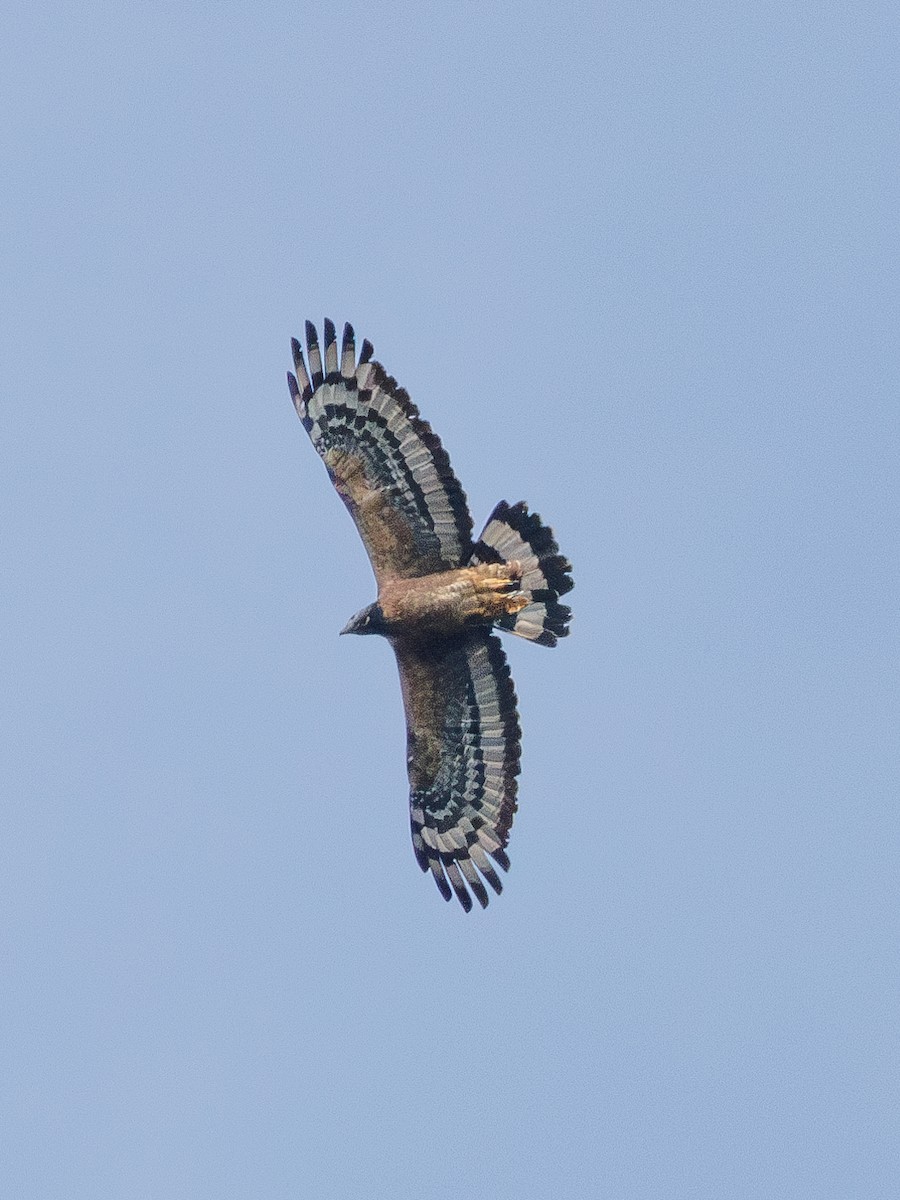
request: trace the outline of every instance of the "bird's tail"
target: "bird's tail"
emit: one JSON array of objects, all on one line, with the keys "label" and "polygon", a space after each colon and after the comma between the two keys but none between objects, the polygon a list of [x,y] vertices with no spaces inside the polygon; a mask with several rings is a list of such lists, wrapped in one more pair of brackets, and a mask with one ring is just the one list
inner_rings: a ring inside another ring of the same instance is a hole
[{"label": "bird's tail", "polygon": [[559,603],[559,598],[573,587],[570,562],[561,555],[551,530],[542,524],[538,514],[529,514],[525,501],[510,506],[503,500],[494,509],[474,547],[469,564],[518,561],[523,569],[519,587],[528,595],[528,603],[518,613],[506,615],[495,622],[496,626],[543,645],[554,646],[559,638],[568,635],[571,608]]}]

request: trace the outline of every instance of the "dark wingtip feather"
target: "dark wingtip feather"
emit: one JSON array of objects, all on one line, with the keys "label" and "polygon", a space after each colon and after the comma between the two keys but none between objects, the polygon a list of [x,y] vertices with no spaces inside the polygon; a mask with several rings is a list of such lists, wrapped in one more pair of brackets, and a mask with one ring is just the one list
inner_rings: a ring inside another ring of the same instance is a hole
[{"label": "dark wingtip feather", "polygon": [[465,852],[456,860],[470,890],[475,896],[482,908],[487,908],[489,899],[488,894],[471,858]]},{"label": "dark wingtip feather", "polygon": [[429,857],[428,864],[436,884],[440,893],[445,900],[449,902],[452,898],[453,893],[447,880],[441,862],[435,857]]},{"label": "dark wingtip feather", "polygon": [[305,327],[308,357],[312,389],[317,389],[323,381],[322,358],[316,329],[313,323],[307,320]]},{"label": "dark wingtip feather", "polygon": [[326,317],[323,324],[324,336],[325,369],[326,377],[331,381],[335,381],[339,368],[335,323],[330,319]]},{"label": "dark wingtip feather", "polygon": [[298,388],[303,397],[307,398],[309,392],[311,392],[311,388],[302,349],[299,342],[296,338],[291,338],[291,345],[292,355]]},{"label": "dark wingtip feather", "polygon": [[459,867],[455,859],[444,862],[444,869],[459,902],[466,913],[472,910],[472,900],[463,880]]},{"label": "dark wingtip feather", "polygon": [[491,856],[494,860],[504,871],[508,871],[510,866],[510,861],[507,854],[503,848],[499,848],[490,852]]},{"label": "dark wingtip feather", "polygon": [[292,373],[288,371],[287,380],[290,394],[293,405],[298,416],[303,423],[305,428],[309,428],[309,423],[308,412],[305,397],[301,392],[297,381]]},{"label": "dark wingtip feather", "polygon": [[470,843],[469,850],[472,861],[477,868],[481,875],[498,895],[502,892],[502,884],[493,867],[487,855],[485,848],[477,839],[477,833],[472,836],[476,839]]},{"label": "dark wingtip feather", "polygon": [[340,368],[342,376],[348,381],[355,378],[356,361],[355,356],[355,337],[352,325],[348,322],[344,324],[341,349],[341,361]]},{"label": "dark wingtip feather", "polygon": [[481,872],[498,896],[503,892],[503,885],[501,880],[488,862],[487,867],[480,867]]},{"label": "dark wingtip feather", "polygon": [[374,353],[374,347],[368,339],[364,339],[360,350],[359,361],[360,364],[366,363],[370,361]]}]

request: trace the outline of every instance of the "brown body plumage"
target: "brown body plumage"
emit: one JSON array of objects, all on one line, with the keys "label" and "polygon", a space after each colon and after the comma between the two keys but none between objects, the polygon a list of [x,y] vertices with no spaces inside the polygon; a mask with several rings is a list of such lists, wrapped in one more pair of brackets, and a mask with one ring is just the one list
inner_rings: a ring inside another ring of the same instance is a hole
[{"label": "brown body plumage", "polygon": [[378,600],[389,635],[416,638],[453,635],[478,624],[489,627],[502,617],[520,612],[528,604],[528,597],[520,591],[521,564],[514,562],[484,564],[402,580],[387,580],[380,587]]}]

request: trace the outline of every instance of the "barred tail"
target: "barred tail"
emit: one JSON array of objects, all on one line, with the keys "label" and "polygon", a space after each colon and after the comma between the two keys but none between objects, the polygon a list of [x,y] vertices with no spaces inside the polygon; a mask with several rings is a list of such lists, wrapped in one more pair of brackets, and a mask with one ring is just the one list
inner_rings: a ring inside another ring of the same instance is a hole
[{"label": "barred tail", "polygon": [[495,622],[496,626],[543,645],[554,646],[559,638],[568,635],[571,608],[559,603],[559,597],[573,588],[570,562],[559,554],[559,548],[550,529],[543,525],[538,515],[529,513],[524,501],[511,506],[502,500],[494,510],[473,550],[469,565],[517,560],[522,566],[521,588],[529,597],[527,606],[517,613],[506,616]]}]

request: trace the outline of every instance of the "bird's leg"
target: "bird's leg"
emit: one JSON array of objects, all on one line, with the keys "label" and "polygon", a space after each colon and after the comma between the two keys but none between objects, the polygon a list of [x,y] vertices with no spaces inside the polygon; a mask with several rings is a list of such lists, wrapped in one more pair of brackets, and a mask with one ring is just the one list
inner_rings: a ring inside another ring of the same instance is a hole
[{"label": "bird's leg", "polygon": [[487,590],[493,592],[511,592],[518,588],[521,577],[521,565],[516,559],[508,562],[484,564],[472,569],[478,573],[478,590]]},{"label": "bird's leg", "polygon": [[526,607],[529,602],[528,594],[520,591],[521,563],[514,561],[492,564],[484,564],[469,569],[473,580],[477,615],[492,620],[502,616],[516,614]]}]

